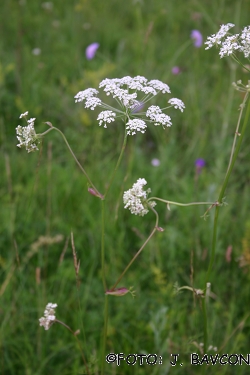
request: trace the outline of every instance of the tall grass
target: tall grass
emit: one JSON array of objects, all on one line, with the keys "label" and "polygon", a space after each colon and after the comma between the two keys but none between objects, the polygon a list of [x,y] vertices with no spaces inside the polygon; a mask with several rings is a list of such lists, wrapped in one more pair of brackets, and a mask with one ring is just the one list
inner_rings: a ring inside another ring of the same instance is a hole
[{"label": "tall grass", "polygon": [[[152,79],[157,78],[169,84],[173,95],[182,99],[186,106],[184,114],[175,116],[170,130],[152,128],[144,135],[129,138],[124,156],[106,202],[106,265],[107,285],[111,286],[145,240],[155,223],[152,212],[145,218],[133,216],[122,208],[122,193],[140,177],[145,177],[155,196],[181,202],[200,201],[214,201],[218,197],[228,163],[240,104],[243,98],[231,86],[232,81],[248,79],[248,75],[230,60],[220,60],[216,50],[195,49],[190,38],[191,29],[199,29],[204,37],[217,31],[221,23],[234,22],[239,30],[248,23],[249,1],[187,1],[127,1],[122,3],[112,0],[104,3],[96,0],[67,2],[54,1],[52,9],[46,9],[45,3],[6,0],[1,6],[0,79],[0,145],[1,149],[0,212],[0,375],[80,374],[86,371],[75,338],[61,325],[54,326],[46,333],[38,323],[47,302],[57,302],[57,317],[75,330],[80,329],[79,337],[89,366],[96,374],[99,369],[100,337],[103,327],[104,294],[102,284],[100,250],[101,218],[99,200],[89,195],[86,180],[82,177],[59,134],[53,134],[44,140],[38,154],[28,154],[16,148],[15,130],[20,113],[29,110],[31,117],[37,117],[37,132],[43,132],[46,126],[41,121],[49,121],[63,131],[79,160],[85,167],[98,188],[105,187],[118,156],[122,141],[121,123],[106,129],[99,128],[94,113],[74,104],[73,96],[81,89],[96,87],[103,78],[139,75]],[[135,287],[136,297],[110,298],[106,353],[155,353],[163,357],[163,365],[153,366],[106,365],[105,374],[200,374],[204,367],[190,366],[190,353],[199,351],[196,345],[203,342],[203,320],[201,300],[187,290],[175,295],[174,284],[203,288],[209,263],[212,240],[213,210],[205,222],[201,217],[205,210],[201,207],[171,207],[171,212],[163,205],[158,205],[160,224],[165,230],[153,237],[123,279],[124,285]],[[247,148],[250,136],[248,128],[226,192],[227,206],[220,209],[215,260],[210,277],[213,295],[208,304],[208,345],[216,346],[221,353],[247,353],[249,346],[249,199],[249,158]],[[80,285],[77,289],[70,237],[72,231],[80,266]],[[85,59],[85,49],[92,41],[101,43],[96,56],[91,62]],[[207,373],[235,374],[235,366],[215,366],[206,368]],[[206,166],[196,180],[195,175],[195,159],[205,158]],[[176,367],[170,365],[171,353],[181,353]],[[247,366],[237,366],[237,374],[247,374]],[[173,75],[170,70],[176,65],[181,68],[181,74]],[[157,168],[150,163],[153,157],[161,161]],[[41,48],[41,54],[33,55],[34,48]]]}]

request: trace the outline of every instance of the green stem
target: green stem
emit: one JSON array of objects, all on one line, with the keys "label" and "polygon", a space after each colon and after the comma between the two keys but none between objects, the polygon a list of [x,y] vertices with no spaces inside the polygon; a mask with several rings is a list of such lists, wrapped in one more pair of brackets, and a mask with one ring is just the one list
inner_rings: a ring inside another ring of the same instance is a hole
[{"label": "green stem", "polygon": [[104,290],[105,292],[107,289],[106,281],[105,264],[105,199],[103,199],[102,202],[102,215],[101,234],[101,258],[102,278]]},{"label": "green stem", "polygon": [[77,336],[73,330],[63,322],[57,319],[55,319],[55,323],[56,322],[62,325],[70,331],[76,339],[79,346],[82,357],[87,373],[87,375],[90,375],[90,372],[88,367],[87,364],[81,344],[77,337]]},{"label": "green stem", "polygon": [[147,239],[138,251],[134,256],[122,273],[119,277],[115,284],[113,286],[110,290],[110,291],[114,290],[126,273],[130,267],[142,251],[154,234],[158,229],[158,223],[159,219],[158,214],[154,209],[155,208],[150,207],[153,212],[155,213],[156,217],[156,221],[155,226],[153,230]]},{"label": "green stem", "polygon": [[108,295],[105,295],[105,299],[104,314],[104,325],[103,332],[102,349],[101,367],[101,375],[104,375],[105,360],[106,356],[105,354],[106,348],[107,333],[108,321]]},{"label": "green stem", "polygon": [[207,324],[208,326],[207,317],[206,299],[207,298],[203,298],[202,300],[202,304],[203,320],[203,339],[204,347],[203,345],[204,350],[204,354],[208,353],[207,352],[208,339]]},{"label": "green stem", "polygon": [[96,194],[99,198],[103,199],[103,197],[101,193],[99,193],[99,192],[92,182],[87,173],[82,166],[76,157],[67,140],[64,134],[57,128],[53,126],[49,123],[45,123],[52,127],[50,129],[40,135],[44,135],[50,131],[54,129],[55,130],[60,133],[64,140],[70,152],[80,169],[83,173],[87,179],[89,183],[94,190]]},{"label": "green stem", "polygon": [[215,205],[215,202],[196,202],[186,203],[182,203],[171,201],[166,200],[156,197],[149,197],[151,198],[147,199],[148,202],[152,200],[157,200],[167,204],[168,205],[172,204],[178,206],[182,206],[187,207],[185,206],[202,205]]},{"label": "green stem", "polygon": [[122,158],[126,147],[127,139],[127,137],[126,128],[125,131],[123,143],[119,157],[113,172],[111,176],[110,181],[106,190],[105,195],[104,193],[104,198],[106,197],[110,188],[112,184],[118,168],[120,164]]},{"label": "green stem", "polygon": [[250,72],[250,69],[246,66],[239,60],[235,54],[232,54],[232,59],[240,65],[241,65],[241,67],[249,72]]},{"label": "green stem", "polygon": [[[250,114],[250,100],[248,103],[246,114],[240,136],[238,132],[240,123],[242,115],[243,109],[242,107],[237,124],[237,128],[234,139],[230,158],[228,167],[224,181],[221,188],[218,200],[218,204],[216,205],[214,219],[213,231],[212,244],[211,255],[208,268],[206,275],[205,290],[206,295],[206,291],[207,283],[209,282],[214,262],[215,256],[218,223],[219,213],[220,206],[224,197],[225,191],[227,187],[230,176],[239,153],[240,149],[244,136],[248,122]],[[207,345],[207,315],[206,304],[205,299],[202,304],[203,309],[204,325],[204,353],[206,353]],[[248,97],[248,93],[246,93],[245,97],[241,106],[244,107]],[[236,138],[238,138],[238,142],[236,147]]]},{"label": "green stem", "polygon": [[247,92],[244,98],[243,102],[240,107],[240,112],[238,120],[234,137],[233,145],[232,148],[230,158],[228,167],[227,172],[228,173],[230,166],[231,166],[234,153],[236,144],[236,142],[239,136],[242,136],[239,133],[239,128],[242,116],[245,107],[246,101],[247,103],[248,95],[249,93]]},{"label": "green stem", "polygon": [[[228,167],[224,181],[219,195],[218,201],[219,205],[216,205],[214,221],[214,225],[212,245],[212,249],[211,256],[206,278],[206,284],[209,280],[214,261],[216,244],[217,234],[217,227],[219,212],[220,205],[224,196],[232,170],[238,156],[239,152],[244,136],[249,117],[250,113],[250,100],[248,103],[247,110],[240,136],[237,130],[235,137],[239,137],[237,145],[236,147],[236,138],[234,138],[232,149]],[[249,93],[246,93],[243,103],[245,105]],[[242,115],[242,111],[241,110],[239,117],[240,119]],[[239,130],[238,122],[237,127]]]}]

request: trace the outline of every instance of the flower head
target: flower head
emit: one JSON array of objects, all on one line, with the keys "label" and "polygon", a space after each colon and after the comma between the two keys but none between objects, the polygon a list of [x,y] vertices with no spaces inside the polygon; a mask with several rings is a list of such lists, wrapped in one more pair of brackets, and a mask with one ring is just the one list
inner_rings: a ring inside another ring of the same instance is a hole
[{"label": "flower head", "polygon": [[176,66],[174,66],[171,71],[172,71],[172,74],[177,75],[181,73],[181,71],[180,67]]},{"label": "flower head", "polygon": [[198,30],[192,30],[191,35],[192,40],[193,38],[194,44],[194,45],[196,48],[200,48],[202,46],[203,42],[203,38],[201,32]]},{"label": "flower head", "polygon": [[153,158],[151,161],[152,166],[157,167],[160,165],[160,160],[156,158]]},{"label": "flower head", "polygon": [[225,37],[230,29],[231,28],[235,26],[234,24],[230,23],[221,26],[219,30],[216,34],[212,34],[211,36],[207,37],[207,39],[205,43],[207,45],[206,50],[210,48],[215,45],[221,45],[222,43],[223,38]]},{"label": "flower head", "polygon": [[146,125],[145,121],[144,121],[140,119],[131,119],[133,120],[129,120],[126,125],[127,133],[129,135],[133,135],[137,133],[138,132],[145,133]]},{"label": "flower head", "polygon": [[[30,118],[32,119],[27,120],[28,125],[25,127],[23,127],[19,125],[16,127],[17,138],[19,142],[19,144],[17,144],[17,147],[21,147],[19,148],[25,147],[28,152],[33,152],[40,149],[37,147],[41,141],[41,139],[36,133],[34,128],[34,124],[35,118]],[[20,118],[25,117],[27,116],[28,112],[24,112],[26,113],[20,115]]]},{"label": "flower head", "polygon": [[28,111],[24,112],[26,113],[21,114],[19,118],[21,119],[22,118],[27,116],[28,115]]},{"label": "flower head", "polygon": [[156,202],[152,201],[148,202],[147,200],[147,196],[151,191],[151,189],[143,190],[145,185],[147,184],[147,181],[143,178],[139,178],[136,183],[133,184],[132,188],[125,192],[124,192],[123,196],[124,208],[128,208],[132,214],[143,216],[149,212],[149,207],[153,208],[156,204]]},{"label": "flower head", "polygon": [[115,121],[116,113],[112,111],[107,111],[109,110],[105,111],[100,112],[100,113],[97,118],[97,121],[99,121],[99,126],[101,126],[104,122],[104,128],[107,128],[107,123],[110,123]]},{"label": "flower head", "polygon": [[[107,96],[114,98],[119,107],[118,109],[105,103],[100,99],[98,97],[99,92],[95,89],[91,88],[79,92],[75,97],[75,102],[85,102],[85,108],[94,110],[97,106],[105,109],[98,116],[99,125],[104,125],[105,129],[108,123],[114,122],[115,118],[126,118],[125,127],[126,127],[127,135],[133,135],[138,132],[145,133],[147,127],[147,123],[153,123],[155,126],[162,125],[163,127],[172,125],[170,116],[166,115],[160,107],[156,106],[150,106],[144,113],[142,111],[149,100],[160,93],[165,94],[170,94],[170,89],[168,85],[158,80],[152,80],[148,81],[145,77],[141,76],[132,77],[126,76],[120,79],[116,78],[112,79],[107,78],[100,82],[99,87]],[[183,111],[184,104],[180,99],[172,98],[167,102],[172,105],[166,108],[173,106]],[[139,117],[144,117],[144,119],[140,119]]]},{"label": "flower head", "polygon": [[172,125],[170,116],[164,114],[161,109],[157,106],[152,106],[150,107],[149,107],[146,113],[146,116],[150,118],[150,119],[154,124],[155,126],[162,125],[163,127],[166,126],[168,127]]},{"label": "flower head", "polygon": [[36,56],[40,55],[41,53],[41,49],[39,48],[35,48],[32,50],[32,54]]},{"label": "flower head", "polygon": [[41,326],[43,326],[45,330],[48,330],[55,321],[56,319],[55,313],[55,309],[57,306],[57,304],[49,303],[46,306],[44,313],[44,317],[43,317],[39,319],[40,325]]},{"label": "flower head", "polygon": [[247,59],[250,55],[250,26],[244,27],[241,33],[233,34],[229,34],[229,30],[236,25],[229,23],[227,25],[222,25],[217,33],[212,35],[208,37],[205,43],[207,45],[206,50],[209,49],[215,45],[220,48],[219,54],[221,58],[235,54],[237,52],[242,52]]},{"label": "flower head", "polygon": [[184,104],[180,99],[176,98],[173,98],[169,99],[168,103],[172,105],[175,109],[179,109],[182,113],[185,108],[185,105]]},{"label": "flower head", "polygon": [[95,55],[97,50],[99,47],[99,43],[95,43],[97,42],[91,44],[86,48],[85,55],[86,53],[86,58],[89,60],[93,59]]},{"label": "flower head", "polygon": [[205,160],[201,158],[197,158],[199,159],[196,159],[195,163],[196,171],[197,174],[200,174],[205,165]]}]

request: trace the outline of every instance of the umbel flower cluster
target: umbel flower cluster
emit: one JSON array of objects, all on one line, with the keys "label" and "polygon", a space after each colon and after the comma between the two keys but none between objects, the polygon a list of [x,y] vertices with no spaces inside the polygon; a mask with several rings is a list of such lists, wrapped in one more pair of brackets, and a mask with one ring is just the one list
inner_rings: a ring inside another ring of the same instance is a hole
[{"label": "umbel flower cluster", "polygon": [[[28,152],[33,152],[38,150],[38,146],[41,141],[39,137],[36,133],[34,128],[34,124],[35,118],[30,118],[32,119],[27,120],[28,125],[25,127],[23,127],[19,125],[16,127],[17,138],[19,142],[19,144],[17,144],[17,147],[21,147],[19,148],[25,147]],[[28,114],[28,112],[26,112],[22,114],[21,113],[20,118],[26,117],[24,118],[26,118]]]},{"label": "umbel flower cluster", "polygon": [[205,43],[208,46],[204,49],[209,49],[215,45],[220,48],[219,54],[221,58],[235,54],[237,52],[243,52],[245,58],[248,58],[250,54],[250,26],[244,27],[241,33],[233,34],[229,33],[230,29],[236,25],[229,23],[225,25],[222,25],[217,33],[212,35],[208,37]]},{"label": "umbel flower cluster", "polygon": [[[112,107],[105,103],[98,97],[99,91],[93,88],[89,88],[83,91],[80,91],[75,97],[75,102],[85,102],[85,108],[93,110],[97,107],[100,107],[106,109],[104,111],[100,112],[97,118],[99,125],[107,129],[107,124],[114,122],[116,118],[122,118],[126,124],[126,130],[128,135],[133,135],[138,132],[145,133],[147,126],[147,122],[152,123],[156,126],[160,125],[168,127],[172,125],[171,117],[162,112],[166,109],[173,107],[183,112],[185,105],[180,99],[172,98],[168,100],[168,106],[162,109],[158,106],[152,105],[144,112],[141,111],[149,100],[156,96],[158,93],[167,94],[171,93],[170,89],[168,85],[158,80],[152,80],[148,81],[145,77],[141,76],[131,77],[127,76],[120,79],[105,79],[99,84],[99,88],[101,88],[107,96],[111,96],[118,103],[119,109]],[[144,116],[144,119],[138,118]]]},{"label": "umbel flower cluster", "polygon": [[54,322],[56,318],[55,313],[55,309],[57,306],[57,304],[49,303],[46,306],[44,313],[44,317],[43,317],[39,319],[40,325],[41,326],[43,326],[45,330],[48,330]]},{"label": "umbel flower cluster", "polygon": [[144,187],[147,183],[147,181],[143,178],[139,178],[136,183],[133,184],[132,188],[125,192],[124,192],[123,196],[124,208],[128,208],[132,214],[143,216],[149,212],[149,207],[153,208],[156,204],[157,203],[153,201],[147,202],[147,197],[149,192],[150,194],[151,190],[149,187],[145,192]]}]

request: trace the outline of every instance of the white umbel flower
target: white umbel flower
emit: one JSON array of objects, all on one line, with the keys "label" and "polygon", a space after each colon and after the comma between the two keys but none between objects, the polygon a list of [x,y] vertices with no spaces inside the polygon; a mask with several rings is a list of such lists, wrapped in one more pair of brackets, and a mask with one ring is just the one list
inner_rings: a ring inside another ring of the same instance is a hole
[{"label": "white umbel flower", "polygon": [[103,123],[104,124],[104,128],[107,128],[107,123],[110,123],[115,121],[116,114],[114,113],[116,112],[111,111],[107,110],[109,111],[103,111],[98,115],[97,120],[98,122],[99,120],[99,125],[100,127]]},{"label": "white umbel flower", "polygon": [[147,127],[146,122],[140,119],[131,119],[133,120],[129,120],[126,125],[127,134],[130,135],[134,135],[138,132],[145,133],[145,131]]},{"label": "white umbel flower", "polygon": [[169,99],[168,103],[172,105],[175,109],[179,109],[182,113],[185,108],[185,106],[183,102],[183,101],[177,98],[173,98]]},{"label": "white umbel flower", "polygon": [[39,319],[40,325],[41,326],[43,326],[45,330],[48,330],[54,322],[56,319],[55,313],[55,309],[57,306],[57,304],[49,303],[46,306],[44,313],[44,317],[43,317]]},{"label": "white umbel flower", "polygon": [[26,113],[21,114],[19,118],[21,119],[22,118],[27,116],[28,115],[28,111],[24,112]]},{"label": "white umbel flower", "polygon": [[154,124],[156,126],[160,125],[170,127],[172,124],[170,116],[167,115],[163,113],[159,106],[150,106],[147,111],[146,113],[146,117],[148,117]]},{"label": "white umbel flower", "polygon": [[156,204],[157,203],[153,201],[147,202],[147,196],[149,192],[150,194],[151,189],[143,190],[145,185],[147,184],[147,181],[143,178],[139,178],[136,183],[133,184],[132,188],[125,192],[124,192],[123,196],[124,208],[126,209],[128,208],[132,214],[143,216],[149,212],[149,207],[153,208]]},{"label": "white umbel flower", "polygon": [[242,52],[245,58],[248,58],[250,54],[250,26],[244,27],[241,33],[235,34],[230,34],[229,31],[234,25],[234,24],[229,23],[225,25],[222,25],[218,33],[208,37],[205,43],[208,46],[204,49],[208,49],[214,46],[219,46],[220,50],[219,54],[221,58],[235,54],[237,52]]},{"label": "white umbel flower", "polygon": [[74,98],[75,98],[75,102],[81,102],[85,100],[95,96],[99,93],[98,90],[92,88],[88,88],[88,89],[78,92],[78,94],[76,94]]},{"label": "white umbel flower", "polygon": [[225,25],[221,25],[220,29],[217,34],[212,34],[211,36],[207,37],[207,41],[204,43],[207,45],[206,50],[209,49],[215,45],[220,45],[222,44],[222,40],[227,34],[230,29],[235,26],[234,24],[230,23],[229,23]]},{"label": "white umbel flower", "polygon": [[[38,146],[41,141],[41,139],[36,133],[34,128],[34,124],[35,118],[32,118],[27,121],[28,125],[24,127],[23,127],[19,125],[16,127],[17,138],[19,142],[19,144],[17,144],[17,147],[21,147],[19,148],[25,147],[28,152],[33,152],[39,150],[37,146]],[[24,117],[29,113],[27,112],[26,112],[20,116],[20,118]]]},{"label": "white umbel flower", "polygon": [[[171,126],[171,118],[167,115],[158,107],[154,106],[150,107],[146,113],[141,111],[145,106],[147,102],[160,93],[165,94],[170,94],[171,92],[168,85],[156,79],[148,81],[145,77],[141,76],[132,77],[128,76],[121,78],[105,79],[100,82],[99,87],[108,97],[112,97],[118,105],[118,108],[111,106],[107,104],[97,97],[99,92],[92,88],[79,92],[75,97],[75,102],[85,102],[85,108],[94,109],[98,106],[104,108],[105,111],[101,112],[98,117],[99,125],[104,124],[105,129],[107,127],[107,123],[114,122],[114,112],[117,116],[116,119],[121,118],[126,121],[125,124],[127,132],[127,135],[134,135],[139,132],[144,133],[147,127],[146,123],[153,123],[154,125]],[[168,102],[175,108],[179,108],[182,112],[185,107],[183,102],[173,97],[172,102]],[[153,113],[152,107],[160,109],[154,115]],[[147,118],[145,120],[145,114]]]},{"label": "white umbel flower", "polygon": [[248,27],[244,27],[243,31],[242,29],[241,37],[242,51],[244,54],[245,58],[248,58],[250,54],[250,26],[246,26]]}]

